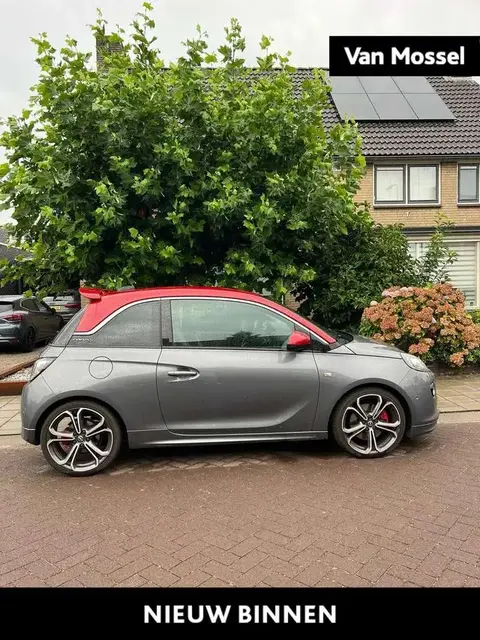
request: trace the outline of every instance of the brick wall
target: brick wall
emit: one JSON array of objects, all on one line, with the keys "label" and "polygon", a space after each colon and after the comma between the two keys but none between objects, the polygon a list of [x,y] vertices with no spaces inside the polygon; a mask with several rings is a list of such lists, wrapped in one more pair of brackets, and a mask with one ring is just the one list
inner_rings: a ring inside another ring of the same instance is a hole
[{"label": "brick wall", "polygon": [[462,226],[480,226],[480,205],[458,206],[457,201],[458,194],[457,189],[457,162],[445,162],[440,164],[441,206],[421,207],[404,206],[400,207],[374,207],[373,202],[373,164],[368,164],[366,173],[356,197],[357,201],[367,201],[372,205],[371,212],[374,219],[381,224],[388,224],[400,222],[409,228],[424,227],[430,227],[435,225],[436,219],[440,211],[457,225]]}]

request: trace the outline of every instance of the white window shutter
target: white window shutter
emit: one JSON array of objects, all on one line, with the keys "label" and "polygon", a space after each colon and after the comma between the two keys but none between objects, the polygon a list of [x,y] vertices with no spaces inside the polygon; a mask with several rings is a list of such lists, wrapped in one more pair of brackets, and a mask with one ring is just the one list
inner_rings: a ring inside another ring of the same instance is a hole
[{"label": "white window shutter", "polygon": [[449,247],[457,253],[456,258],[454,263],[448,267],[449,274],[452,285],[462,290],[466,297],[466,307],[471,308],[476,307],[477,303],[477,242],[452,243]]}]

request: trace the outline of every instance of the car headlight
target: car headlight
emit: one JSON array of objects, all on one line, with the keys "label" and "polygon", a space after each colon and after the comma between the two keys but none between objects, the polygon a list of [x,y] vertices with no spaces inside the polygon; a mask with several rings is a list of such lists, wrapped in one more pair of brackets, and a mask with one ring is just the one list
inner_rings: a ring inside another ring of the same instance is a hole
[{"label": "car headlight", "polygon": [[56,358],[54,357],[40,357],[34,362],[31,372],[29,381],[31,381],[43,372]]},{"label": "car headlight", "polygon": [[426,364],[418,357],[411,354],[402,352],[402,357],[403,359],[409,367],[415,370],[424,372],[428,372],[429,370]]}]

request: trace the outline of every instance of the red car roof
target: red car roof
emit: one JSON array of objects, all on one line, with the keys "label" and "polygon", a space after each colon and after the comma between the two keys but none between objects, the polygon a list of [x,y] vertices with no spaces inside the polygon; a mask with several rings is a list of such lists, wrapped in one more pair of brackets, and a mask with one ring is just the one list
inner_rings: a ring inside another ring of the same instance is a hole
[{"label": "red car roof", "polygon": [[297,323],[301,324],[324,339],[328,343],[333,344],[336,340],[316,325],[287,308],[273,301],[255,293],[238,289],[215,287],[189,286],[175,286],[173,287],[160,287],[133,289],[121,291],[106,291],[99,289],[80,288],[81,295],[90,300],[88,308],[76,328],[76,332],[83,332],[90,331],[115,311],[130,303],[153,298],[174,297],[219,297],[256,302],[270,308],[281,312]]}]

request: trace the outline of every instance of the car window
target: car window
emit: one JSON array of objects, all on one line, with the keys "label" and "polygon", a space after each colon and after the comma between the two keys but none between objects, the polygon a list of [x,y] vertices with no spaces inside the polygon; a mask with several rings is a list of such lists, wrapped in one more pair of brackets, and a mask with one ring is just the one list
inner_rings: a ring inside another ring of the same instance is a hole
[{"label": "car window", "polygon": [[51,313],[51,311],[42,301],[38,301],[38,306],[39,308],[42,312]]},{"label": "car window", "polygon": [[101,347],[108,347],[157,348],[161,347],[160,334],[160,300],[140,302],[121,311],[91,335],[73,334],[68,346]]},{"label": "car window", "polygon": [[38,311],[39,309],[35,300],[31,298],[27,298],[22,300],[21,305],[23,308],[34,311]]},{"label": "car window", "polygon": [[50,344],[54,346],[66,347],[85,312],[87,307],[83,307],[78,313],[69,320],[57,334]]},{"label": "car window", "polygon": [[269,310],[256,305],[238,301],[204,300],[178,300],[171,300],[172,346],[180,347],[217,348],[274,349],[282,349],[294,329],[294,323]]}]

